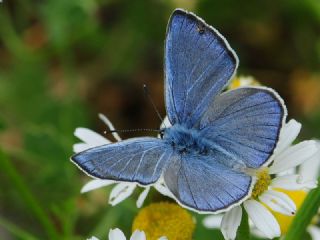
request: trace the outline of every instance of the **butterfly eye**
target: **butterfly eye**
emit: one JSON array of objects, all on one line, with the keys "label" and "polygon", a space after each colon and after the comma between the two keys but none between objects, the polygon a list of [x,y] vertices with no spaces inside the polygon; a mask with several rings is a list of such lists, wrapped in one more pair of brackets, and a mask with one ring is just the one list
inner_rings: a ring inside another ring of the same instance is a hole
[{"label": "butterfly eye", "polygon": [[164,135],[164,130],[160,130],[159,133],[161,139],[163,139]]}]

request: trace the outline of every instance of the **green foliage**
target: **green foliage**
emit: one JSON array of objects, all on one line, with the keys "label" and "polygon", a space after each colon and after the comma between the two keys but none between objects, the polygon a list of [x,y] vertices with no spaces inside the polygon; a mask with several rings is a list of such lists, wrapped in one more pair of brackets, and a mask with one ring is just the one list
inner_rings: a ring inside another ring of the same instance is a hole
[{"label": "green foliage", "polygon": [[249,226],[248,215],[244,208],[242,208],[242,216],[241,223],[238,230],[237,235],[237,240],[250,240],[250,231]]}]

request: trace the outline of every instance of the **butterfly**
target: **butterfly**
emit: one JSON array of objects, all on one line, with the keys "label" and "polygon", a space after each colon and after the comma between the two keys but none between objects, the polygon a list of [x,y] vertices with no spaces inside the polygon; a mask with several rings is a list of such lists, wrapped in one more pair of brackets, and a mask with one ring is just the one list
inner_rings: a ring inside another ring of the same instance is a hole
[{"label": "butterfly", "polygon": [[95,178],[137,183],[144,186],[155,184],[162,176],[166,186],[172,194],[174,199],[184,207],[200,213],[216,213],[225,211],[241,203],[250,196],[254,183],[254,178],[248,173],[250,169],[258,169],[269,164],[270,158],[277,144],[280,130],[285,121],[287,113],[283,101],[274,90],[262,87],[245,87],[221,93],[235,73],[238,66],[238,58],[224,37],[216,30],[194,14],[181,9],[176,9],[171,15],[167,29],[165,45],[165,99],[167,114],[171,126],[160,129],[162,133],[162,138],[148,137],[138,137],[111,144],[95,147],[72,156],[71,160],[86,173]]}]

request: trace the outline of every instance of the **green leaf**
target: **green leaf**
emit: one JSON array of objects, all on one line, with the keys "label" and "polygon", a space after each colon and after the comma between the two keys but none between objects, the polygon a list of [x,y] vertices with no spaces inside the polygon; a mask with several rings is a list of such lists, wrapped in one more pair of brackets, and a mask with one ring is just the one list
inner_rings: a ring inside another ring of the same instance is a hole
[{"label": "green leaf", "polygon": [[250,231],[249,226],[248,215],[244,208],[242,208],[242,217],[240,225],[238,229],[237,236],[236,240],[249,240],[250,238]]},{"label": "green leaf", "polygon": [[37,240],[37,238],[28,232],[25,231],[9,221],[1,217],[0,218],[0,226],[1,226],[8,231],[12,233],[12,234],[20,239],[29,240]]},{"label": "green leaf", "polygon": [[29,189],[25,183],[21,176],[17,171],[10,160],[0,148],[0,166],[1,170],[5,173],[12,183],[12,186],[18,191],[20,195],[24,200],[28,207],[39,221],[41,223],[49,238],[50,239],[58,239],[58,235],[53,223],[49,217],[39,203],[33,194]]}]

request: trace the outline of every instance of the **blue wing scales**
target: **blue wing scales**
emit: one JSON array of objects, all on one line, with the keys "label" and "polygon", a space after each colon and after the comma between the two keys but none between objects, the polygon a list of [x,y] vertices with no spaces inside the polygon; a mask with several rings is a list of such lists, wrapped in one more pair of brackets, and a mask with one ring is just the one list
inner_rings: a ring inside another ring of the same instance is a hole
[{"label": "blue wing scales", "polygon": [[172,15],[168,25],[165,48],[165,84],[167,114],[172,125],[178,123],[192,128],[216,95],[220,92],[234,73],[237,67],[238,62],[237,57],[224,38],[215,30],[199,18],[192,14],[177,9]]},{"label": "blue wing scales", "polygon": [[280,130],[286,114],[286,110],[279,96],[274,91],[264,88],[242,88],[233,90],[217,96],[215,100],[203,116],[200,122],[200,136],[213,142],[213,148],[217,147],[214,153],[221,162],[232,167],[236,164],[244,165],[244,167],[257,168],[263,165],[269,158],[273,152],[278,140]]},{"label": "blue wing scales", "polygon": [[259,88],[244,88],[231,91],[219,95],[228,81],[235,73],[238,63],[237,57],[224,38],[215,30],[195,15],[177,9],[171,16],[168,26],[165,47],[165,85],[166,105],[168,117],[172,125],[180,125],[191,132],[195,130],[199,131],[199,138],[209,142],[211,147],[208,155],[201,155],[196,151],[185,154],[179,154],[170,143],[159,139],[146,137],[127,140],[90,149],[73,156],[72,161],[88,174],[97,178],[140,183],[145,186],[156,182],[163,172],[166,184],[179,203],[187,207],[204,212],[217,212],[244,201],[249,194],[252,184],[252,178],[244,173],[245,168],[257,168],[266,163],[273,152],[279,136],[279,132],[286,115],[286,110],[277,94],[270,90]]},{"label": "blue wing scales", "polygon": [[171,161],[164,174],[164,179],[167,186],[173,194],[179,203],[189,208],[195,209],[201,212],[217,212],[220,210],[225,209],[244,200],[249,193],[252,181],[252,178],[244,173],[234,170],[216,161],[214,156],[194,156],[190,155],[186,156],[181,155],[179,156],[175,156],[173,161]]},{"label": "blue wing scales", "polygon": [[142,138],[135,138],[123,141],[117,143],[109,144],[93,148],[90,149],[72,156],[72,161],[88,174],[94,177],[102,179],[110,179],[120,181],[138,182],[143,185],[147,185],[155,182],[158,180],[170,157],[172,152],[164,142],[160,139],[148,137]]}]

